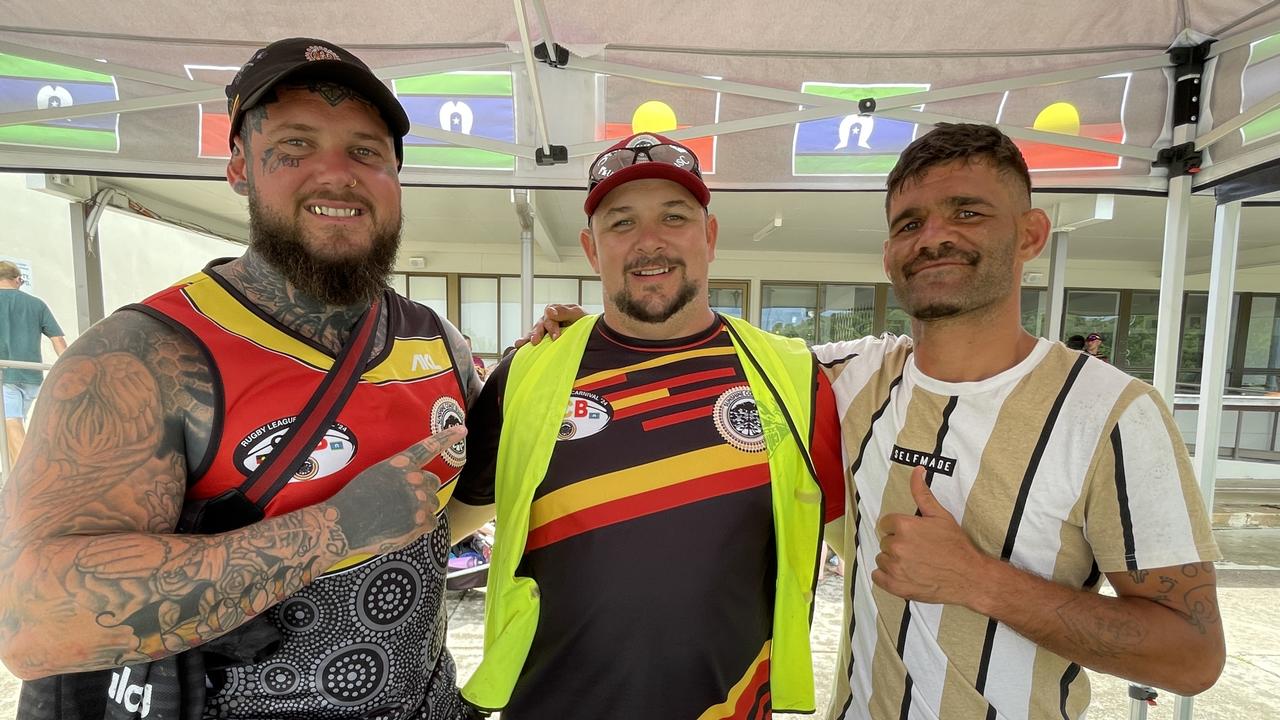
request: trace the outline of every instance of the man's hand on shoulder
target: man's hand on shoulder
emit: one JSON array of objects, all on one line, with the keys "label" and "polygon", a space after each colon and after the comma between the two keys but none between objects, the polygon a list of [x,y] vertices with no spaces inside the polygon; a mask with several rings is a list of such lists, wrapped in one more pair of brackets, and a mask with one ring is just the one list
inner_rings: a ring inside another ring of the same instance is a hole
[{"label": "man's hand on shoulder", "polygon": [[588,314],[580,306],[572,304],[549,304],[544,309],[543,317],[536,321],[527,335],[516,340],[514,346],[518,348],[526,344],[538,345],[545,336],[554,341],[558,338],[563,328]]}]

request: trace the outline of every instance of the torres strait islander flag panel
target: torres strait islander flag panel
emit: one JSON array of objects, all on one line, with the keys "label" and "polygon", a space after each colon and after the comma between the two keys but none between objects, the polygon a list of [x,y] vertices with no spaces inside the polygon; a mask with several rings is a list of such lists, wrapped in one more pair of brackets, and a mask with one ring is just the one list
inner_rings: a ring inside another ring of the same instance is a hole
[{"label": "torres strait islander flag panel", "polygon": [[[1251,44],[1249,59],[1241,76],[1241,113],[1247,111],[1270,96],[1280,91],[1280,33]],[[1280,134],[1280,107],[1268,111],[1241,127],[1242,143],[1246,145]]]},{"label": "torres strait islander flag panel", "polygon": [[[1004,94],[995,122],[1005,124],[1092,139],[1121,143],[1126,139],[1124,112],[1132,77],[1128,72],[1077,82],[1009,91]],[[1110,170],[1120,169],[1122,158],[1113,154],[1073,148],[1033,141],[1015,140],[1032,172],[1043,171]]]},{"label": "torres strait islander flag panel", "polygon": [[[510,143],[516,142],[516,107],[511,73],[507,71],[459,71],[397,79],[393,81],[393,89],[403,105],[412,123],[457,133]],[[416,135],[411,132],[404,141],[404,162],[406,166],[454,169],[510,171],[515,169],[515,157],[505,153],[454,145]]]},{"label": "torres strait islander flag panel", "polygon": [[[854,113],[798,123],[795,127],[793,146],[793,176],[850,176],[887,174],[895,164],[900,153],[916,137],[918,124],[884,117]],[[929,84],[846,84],[827,82],[803,82],[802,92],[856,102],[864,98],[884,98],[930,90]]]},{"label": "torres strait islander flag panel", "polygon": [[[4,53],[0,53],[0,113],[19,112],[117,101],[119,97],[115,79],[110,75]],[[52,120],[0,127],[0,143],[7,144],[82,151],[119,152],[118,113],[107,113],[102,115]]]}]

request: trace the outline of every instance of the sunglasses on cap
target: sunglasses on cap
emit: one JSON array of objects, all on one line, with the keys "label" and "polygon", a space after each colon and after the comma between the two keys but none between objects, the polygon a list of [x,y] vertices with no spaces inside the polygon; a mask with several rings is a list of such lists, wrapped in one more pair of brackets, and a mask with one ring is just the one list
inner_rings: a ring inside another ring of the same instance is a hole
[{"label": "sunglasses on cap", "polygon": [[597,158],[589,170],[589,189],[601,182],[620,170],[642,162],[654,162],[666,164],[689,171],[698,178],[702,177],[696,156],[685,147],[669,144],[643,144],[632,147],[624,147],[604,153]]}]

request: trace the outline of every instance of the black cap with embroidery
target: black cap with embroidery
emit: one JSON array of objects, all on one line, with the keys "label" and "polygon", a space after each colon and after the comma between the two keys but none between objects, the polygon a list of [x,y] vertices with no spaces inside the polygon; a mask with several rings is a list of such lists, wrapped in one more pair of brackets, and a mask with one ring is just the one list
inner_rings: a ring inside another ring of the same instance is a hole
[{"label": "black cap with embroidery", "polygon": [[398,164],[403,162],[403,137],[408,133],[410,125],[406,112],[394,94],[359,58],[337,45],[327,41],[311,38],[290,38],[277,41],[257,51],[225,88],[230,119],[229,143],[233,146],[246,111],[257,105],[270,90],[285,80],[332,82],[352,89],[369,101],[378,109],[388,127],[394,143]]}]

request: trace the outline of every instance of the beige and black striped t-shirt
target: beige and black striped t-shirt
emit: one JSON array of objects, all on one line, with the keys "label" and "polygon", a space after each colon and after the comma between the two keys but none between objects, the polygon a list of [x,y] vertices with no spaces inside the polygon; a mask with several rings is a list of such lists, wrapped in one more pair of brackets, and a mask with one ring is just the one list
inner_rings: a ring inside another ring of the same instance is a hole
[{"label": "beige and black striped t-shirt", "polygon": [[1002,624],[959,606],[906,602],[873,585],[869,577],[880,549],[876,526],[882,514],[916,512],[908,481],[915,465],[927,467],[932,492],[961,525],[978,548],[1033,574],[1073,587],[1097,591],[1103,574],[1213,560],[1219,557],[1185,446],[1156,390],[1101,361],[1042,339],[1024,362],[994,377],[979,382],[947,383],[928,377],[915,367],[909,339],[887,336],[819,346],[814,351],[830,376],[842,422],[844,453],[851,480],[846,504],[854,522],[846,522],[846,547],[857,547],[846,580],[845,626],[829,718],[892,720],[1044,719],[1081,717],[1089,701],[1089,682],[1078,666],[1030,642]]}]

